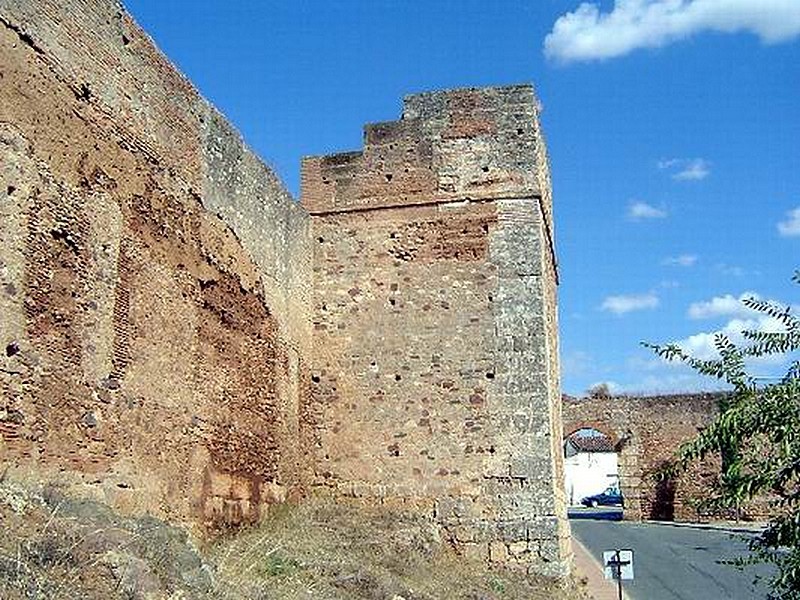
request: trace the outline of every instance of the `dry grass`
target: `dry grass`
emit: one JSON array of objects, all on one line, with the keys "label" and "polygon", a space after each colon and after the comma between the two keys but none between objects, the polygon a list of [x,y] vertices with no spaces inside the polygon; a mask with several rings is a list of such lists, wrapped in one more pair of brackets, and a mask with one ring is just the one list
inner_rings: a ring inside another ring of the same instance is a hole
[{"label": "dry grass", "polygon": [[328,500],[310,500],[300,505],[281,508],[257,528],[220,541],[210,553],[218,568],[220,583],[229,585],[244,597],[267,598],[280,600],[314,598],[338,599],[413,600],[487,600],[491,599],[570,600],[584,597],[576,584],[563,589],[550,581],[514,572],[491,571],[482,562],[470,561],[459,555],[439,536],[438,529],[426,519],[405,513]]},{"label": "dry grass", "polygon": [[122,599],[294,600],[298,599],[451,600],[530,599],[576,600],[583,597],[577,586],[568,589],[518,573],[489,571],[484,564],[467,560],[455,553],[439,536],[438,529],[427,520],[414,515],[328,500],[310,500],[301,504],[277,507],[261,526],[229,533],[200,551],[183,530],[151,518],[124,518],[97,503],[72,500],[49,490],[34,492],[0,481],[0,521],[5,529],[0,537],[0,598],[11,600]]}]

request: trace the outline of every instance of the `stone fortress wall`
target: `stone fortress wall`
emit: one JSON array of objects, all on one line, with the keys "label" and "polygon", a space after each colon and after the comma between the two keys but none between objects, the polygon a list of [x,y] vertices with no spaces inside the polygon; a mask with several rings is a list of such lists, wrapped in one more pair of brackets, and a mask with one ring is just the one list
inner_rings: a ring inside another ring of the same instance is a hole
[{"label": "stone fortress wall", "polygon": [[270,505],[314,490],[421,509],[440,522],[465,553],[558,576],[567,570],[569,550],[561,472],[561,429],[555,287],[557,282],[549,176],[533,90],[528,86],[420,94],[406,98],[401,121],[367,126],[364,151],[304,160],[302,207],[241,140],[236,132],[171,65],[117,3],[110,0],[0,0],[0,351],[0,468],[10,477],[52,482],[132,514],[149,513],[205,530],[255,521]]}]

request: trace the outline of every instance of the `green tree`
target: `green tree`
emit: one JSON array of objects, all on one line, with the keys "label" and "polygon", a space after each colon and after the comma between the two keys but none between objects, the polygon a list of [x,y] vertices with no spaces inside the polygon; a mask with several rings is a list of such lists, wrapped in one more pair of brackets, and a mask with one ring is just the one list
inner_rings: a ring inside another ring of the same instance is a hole
[{"label": "green tree", "polygon": [[[784,326],[782,332],[743,331],[745,343],[737,345],[721,333],[714,338],[720,359],[702,360],[686,354],[678,345],[645,345],[667,360],[683,362],[701,374],[715,377],[727,383],[733,389],[722,403],[718,417],[693,440],[681,447],[672,468],[677,471],[708,455],[718,455],[723,458],[721,472],[708,505],[712,509],[735,509],[756,497],[769,498],[775,511],[765,530],[750,542],[751,556],[738,562],[743,565],[759,562],[772,563],[777,569],[771,584],[771,598],[800,600],[800,363],[796,353],[800,346],[800,318],[789,308],[749,298],[743,302],[747,307],[774,318]],[[764,382],[748,373],[747,359],[785,353],[791,358],[790,366],[782,378]],[[800,271],[796,271],[792,280],[800,285]]]}]

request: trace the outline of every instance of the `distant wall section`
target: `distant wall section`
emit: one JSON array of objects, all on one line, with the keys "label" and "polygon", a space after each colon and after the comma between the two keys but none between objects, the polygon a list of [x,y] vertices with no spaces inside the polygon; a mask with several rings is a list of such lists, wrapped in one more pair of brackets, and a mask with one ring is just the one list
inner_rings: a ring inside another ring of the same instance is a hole
[{"label": "distant wall section", "polygon": [[711,423],[718,413],[722,394],[696,394],[646,397],[626,396],[603,398],[565,398],[563,404],[564,433],[568,435],[580,429],[591,427],[609,436],[614,444],[618,453],[619,480],[625,503],[624,512],[625,518],[633,520],[648,519],[693,521],[706,519],[707,515],[698,513],[697,501],[707,497],[712,483],[719,473],[720,463],[718,458],[711,457],[674,479],[659,477],[659,472],[675,455],[681,444],[694,438],[700,430]]}]

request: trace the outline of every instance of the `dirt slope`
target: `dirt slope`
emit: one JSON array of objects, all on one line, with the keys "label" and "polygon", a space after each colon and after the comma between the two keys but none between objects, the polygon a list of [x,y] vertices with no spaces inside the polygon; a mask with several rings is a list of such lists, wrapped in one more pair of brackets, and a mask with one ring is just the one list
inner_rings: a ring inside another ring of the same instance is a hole
[{"label": "dirt slope", "polygon": [[116,514],[100,503],[64,497],[56,488],[29,489],[7,481],[0,483],[0,520],[4,529],[0,541],[0,597],[10,600],[33,599],[216,599],[229,600],[337,599],[414,600],[455,599],[473,600],[532,599],[576,600],[584,597],[578,584],[565,589],[520,573],[490,572],[483,564],[455,554],[428,520],[398,511],[311,499],[299,505],[284,505],[258,527],[225,534],[212,543],[195,543],[186,531],[150,517],[128,518]]}]

